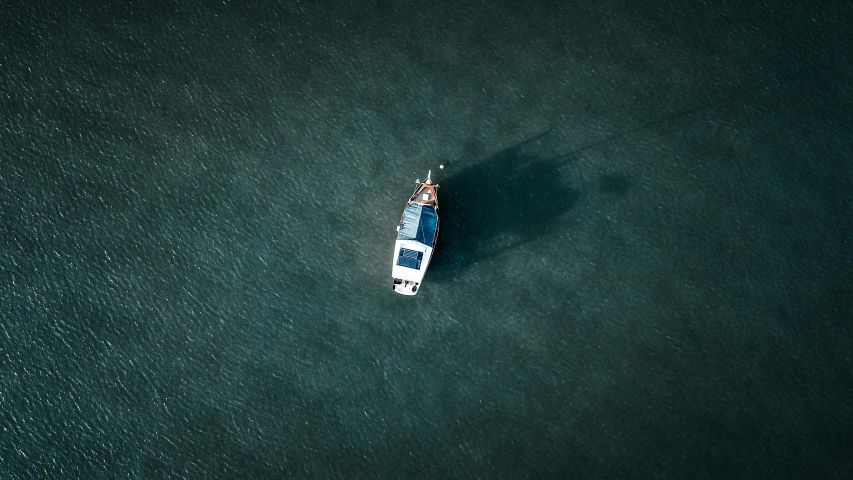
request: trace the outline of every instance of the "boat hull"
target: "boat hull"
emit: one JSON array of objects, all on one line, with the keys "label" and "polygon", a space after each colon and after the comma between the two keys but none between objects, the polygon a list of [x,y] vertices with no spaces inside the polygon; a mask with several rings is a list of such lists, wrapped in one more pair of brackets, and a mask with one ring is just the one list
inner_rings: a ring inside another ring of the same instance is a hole
[{"label": "boat hull", "polygon": [[403,295],[415,295],[419,290],[425,274],[430,262],[437,239],[439,222],[438,216],[437,185],[432,185],[429,177],[425,182],[421,183],[410,198],[407,204],[397,228],[398,234],[395,244],[392,262],[392,287],[394,291]]}]

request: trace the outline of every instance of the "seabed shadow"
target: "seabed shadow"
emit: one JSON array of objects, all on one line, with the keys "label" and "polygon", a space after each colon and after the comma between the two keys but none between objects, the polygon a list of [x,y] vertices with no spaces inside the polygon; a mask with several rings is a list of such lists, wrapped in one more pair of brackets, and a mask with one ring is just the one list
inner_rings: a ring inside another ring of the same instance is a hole
[{"label": "seabed shadow", "polygon": [[[562,182],[560,172],[562,166],[575,159],[577,154],[630,136],[678,118],[685,117],[714,106],[766,88],[767,84],[758,84],[721,96],[699,105],[683,108],[661,118],[643,124],[576,149],[562,148],[560,154],[552,155],[554,140],[547,132],[502,151],[485,160],[458,170],[452,167],[445,178],[435,177],[440,185],[439,196],[441,222],[438,245],[428,273],[430,281],[447,281],[473,265],[507,251],[521,246],[554,230],[559,218],[573,208],[580,194]],[[633,183],[629,177],[618,173],[608,173],[599,177],[598,193],[623,197],[631,188]]]},{"label": "seabed shadow", "polygon": [[447,177],[439,177],[440,230],[436,254],[430,266],[429,280],[440,282],[452,280],[459,273],[482,261],[516,248],[549,233],[561,217],[575,205],[579,194],[563,182],[560,168],[574,159],[574,153],[552,155],[554,148],[546,133],[504,150],[487,159],[468,166],[451,165],[446,171]]}]

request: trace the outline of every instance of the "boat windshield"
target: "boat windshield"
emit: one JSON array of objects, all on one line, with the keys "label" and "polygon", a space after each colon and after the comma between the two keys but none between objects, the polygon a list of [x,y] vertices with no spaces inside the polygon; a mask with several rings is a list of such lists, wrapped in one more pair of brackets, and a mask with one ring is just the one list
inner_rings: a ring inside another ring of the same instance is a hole
[{"label": "boat windshield", "polygon": [[400,240],[414,240],[427,246],[432,247],[434,241],[437,224],[437,214],[434,207],[416,204],[411,204],[404,211],[402,224],[397,239]]}]

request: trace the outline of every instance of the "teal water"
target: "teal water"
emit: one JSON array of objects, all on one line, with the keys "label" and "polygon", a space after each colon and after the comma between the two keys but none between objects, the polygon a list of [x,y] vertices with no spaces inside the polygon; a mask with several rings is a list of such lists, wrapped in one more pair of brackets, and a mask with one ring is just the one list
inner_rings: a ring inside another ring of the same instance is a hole
[{"label": "teal water", "polygon": [[[852,472],[850,433],[853,429],[851,210],[851,44],[849,5],[653,2],[220,2],[213,6],[166,1],[125,5],[6,4],[0,24],[0,478],[848,478]],[[436,257],[416,298],[392,294],[390,270],[396,223],[416,180],[446,161],[451,165],[437,176],[442,223]]]}]

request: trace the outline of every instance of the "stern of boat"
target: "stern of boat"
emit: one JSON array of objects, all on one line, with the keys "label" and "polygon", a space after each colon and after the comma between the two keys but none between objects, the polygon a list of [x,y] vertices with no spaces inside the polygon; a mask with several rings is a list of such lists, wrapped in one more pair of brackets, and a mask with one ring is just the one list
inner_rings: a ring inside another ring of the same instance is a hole
[{"label": "stern of boat", "polygon": [[392,287],[395,292],[400,294],[405,295],[411,296],[416,294],[419,288],[420,283],[412,281],[405,280],[397,278],[394,278]]}]

